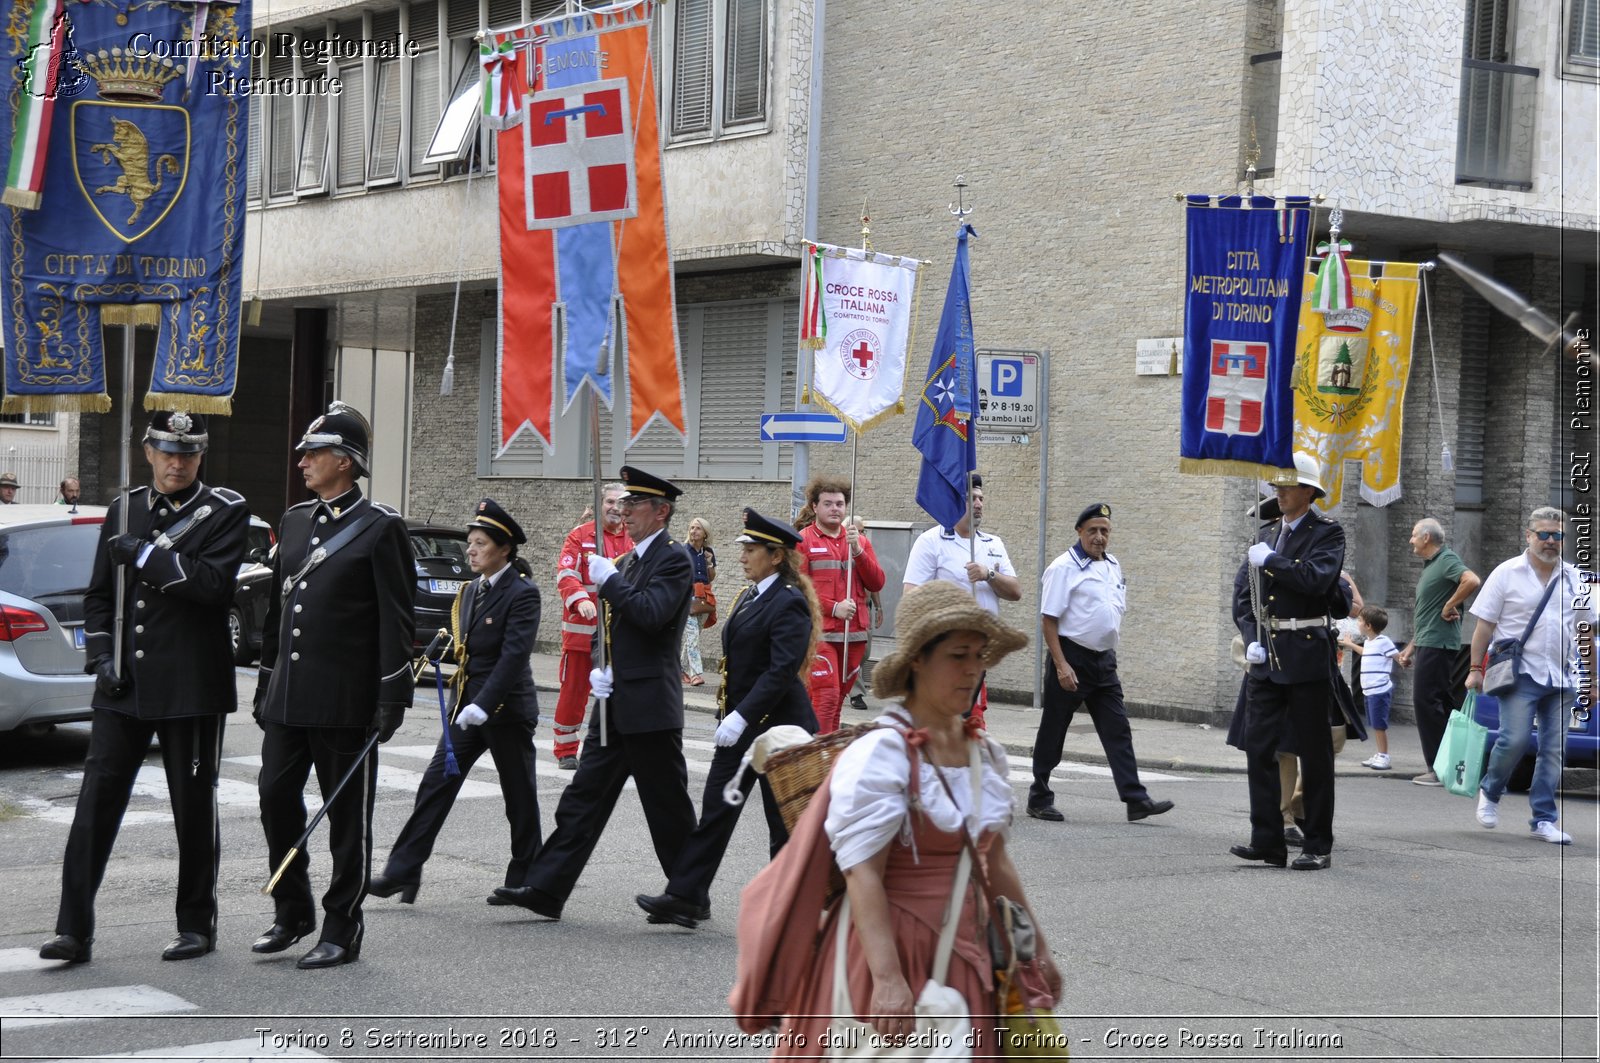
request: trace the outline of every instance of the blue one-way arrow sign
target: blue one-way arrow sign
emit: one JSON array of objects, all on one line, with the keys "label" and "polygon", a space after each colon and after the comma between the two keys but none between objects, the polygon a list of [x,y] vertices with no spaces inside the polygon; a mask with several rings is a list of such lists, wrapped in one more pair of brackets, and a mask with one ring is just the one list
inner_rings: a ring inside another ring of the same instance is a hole
[{"label": "blue one-way arrow sign", "polygon": [[840,419],[831,414],[814,412],[763,413],[760,425],[760,435],[763,442],[844,442],[846,438],[846,427]]}]

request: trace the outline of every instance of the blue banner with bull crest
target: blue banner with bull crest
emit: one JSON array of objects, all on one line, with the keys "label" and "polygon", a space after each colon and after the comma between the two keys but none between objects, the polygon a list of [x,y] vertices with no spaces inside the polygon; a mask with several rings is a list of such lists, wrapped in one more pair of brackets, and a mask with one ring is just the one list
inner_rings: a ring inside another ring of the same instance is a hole
[{"label": "blue banner with bull crest", "polygon": [[[44,167],[32,206],[0,206],[0,309],[5,341],[3,412],[107,410],[104,325],[155,326],[157,352],[145,407],[227,414],[236,380],[246,191],[250,68],[250,0],[230,4],[200,0],[12,0],[0,69],[0,152],[25,152]],[[53,8],[48,40],[37,40],[42,8]]]},{"label": "blue banner with bull crest", "polygon": [[1268,476],[1273,468],[1293,468],[1294,409],[1291,382],[1310,219],[1309,201],[1303,196],[1282,201],[1256,196],[1246,205],[1239,196],[1223,197],[1213,206],[1209,196],[1189,196],[1187,210],[1187,249],[1180,471],[1192,474]]}]

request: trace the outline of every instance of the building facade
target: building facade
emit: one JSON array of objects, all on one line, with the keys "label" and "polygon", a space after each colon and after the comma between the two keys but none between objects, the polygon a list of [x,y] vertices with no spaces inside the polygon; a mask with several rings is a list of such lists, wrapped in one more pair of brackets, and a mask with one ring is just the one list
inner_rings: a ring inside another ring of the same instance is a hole
[{"label": "building facade", "polygon": [[[1597,0],[1422,0],[1401,10],[1369,0],[1258,0],[1206,11],[1156,2],[1008,5],[975,10],[924,0],[882,4],[819,0],[670,0],[658,14],[658,75],[688,434],[682,443],[657,425],[625,453],[623,427],[600,414],[601,463],[609,480],[625,459],[684,483],[680,522],[703,515],[725,545],[744,505],[786,512],[796,467],[856,475],[856,511],[880,524],[889,564],[928,519],[915,505],[911,416],[896,419],[847,446],[761,444],[757,419],[805,396],[796,343],[801,239],[859,245],[864,211],[877,249],[926,259],[908,387],[920,386],[953,252],[952,181],[963,174],[973,224],[972,305],[979,347],[1046,352],[1048,430],[979,447],[988,500],[985,528],[1005,537],[1026,589],[1006,618],[1032,629],[1042,568],[1073,541],[1072,517],[1091,501],[1112,505],[1114,551],[1131,583],[1120,667],[1135,712],[1206,721],[1230,712],[1240,677],[1228,657],[1231,580],[1249,539],[1249,482],[1177,474],[1180,378],[1135,372],[1138,341],[1180,335],[1184,284],[1183,193],[1236,191],[1252,144],[1260,148],[1258,193],[1323,195],[1318,237],[1336,205],[1358,258],[1422,261],[1452,249],[1554,312],[1596,321]],[[416,516],[447,520],[493,494],[525,523],[540,576],[590,498],[589,410],[580,405],[557,420],[553,453],[520,438],[501,453],[493,419],[498,222],[491,137],[450,102],[476,93],[476,34],[550,14],[547,0],[314,1],[257,10],[256,34],[291,34],[301,45],[262,63],[265,78],[339,77],[341,93],[255,97],[246,289],[264,302],[263,324],[247,331],[234,425],[210,478],[241,488],[267,517],[298,498],[289,445],[330,396],[351,400],[375,422],[374,495]],[[1405,541],[1416,518],[1436,515],[1480,574],[1519,548],[1519,522],[1536,503],[1593,504],[1573,491],[1570,454],[1592,452],[1592,422],[1571,428],[1588,369],[1560,362],[1439,268],[1428,277],[1431,334],[1420,328],[1406,404],[1402,499],[1382,509],[1347,500],[1337,514],[1351,532],[1349,565],[1369,598],[1389,606],[1403,641],[1418,568]],[[1032,690],[1039,657],[1020,653],[990,677],[994,687]],[[398,41],[398,54],[343,54],[339,41]],[[733,591],[738,567],[725,563],[721,582]],[[450,355],[454,388],[439,388]],[[86,426],[85,447],[107,446]]]}]

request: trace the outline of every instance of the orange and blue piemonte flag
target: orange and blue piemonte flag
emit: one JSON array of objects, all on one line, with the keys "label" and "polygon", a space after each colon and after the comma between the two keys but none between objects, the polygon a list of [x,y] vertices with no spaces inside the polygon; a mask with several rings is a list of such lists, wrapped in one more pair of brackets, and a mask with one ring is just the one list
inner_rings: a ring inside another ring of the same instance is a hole
[{"label": "orange and blue piemonte flag", "polygon": [[626,373],[630,443],[658,416],[682,437],[684,426],[672,270],[667,237],[650,32],[655,0],[624,0],[493,35],[479,52],[484,69],[486,115],[498,132],[502,272],[497,389],[500,451],[526,429],[551,448],[558,365],[564,411],[587,385],[609,409],[619,396],[615,378]]},{"label": "orange and blue piemonte flag", "polygon": [[911,441],[923,455],[915,500],[941,526],[952,529],[966,513],[969,476],[976,467],[977,370],[970,307],[968,237],[977,235],[970,225],[963,223],[958,230],[955,258]]}]

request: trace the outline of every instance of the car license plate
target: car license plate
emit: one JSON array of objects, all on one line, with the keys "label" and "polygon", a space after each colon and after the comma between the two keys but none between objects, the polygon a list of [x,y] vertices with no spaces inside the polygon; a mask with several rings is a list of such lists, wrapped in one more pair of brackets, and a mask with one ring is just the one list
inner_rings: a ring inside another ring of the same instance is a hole
[{"label": "car license plate", "polygon": [[440,594],[456,594],[460,589],[464,581],[436,579],[429,579],[429,589],[431,593]]},{"label": "car license plate", "polygon": [[81,626],[73,629],[73,640],[76,649],[84,649],[86,645],[86,638],[85,629]]}]

